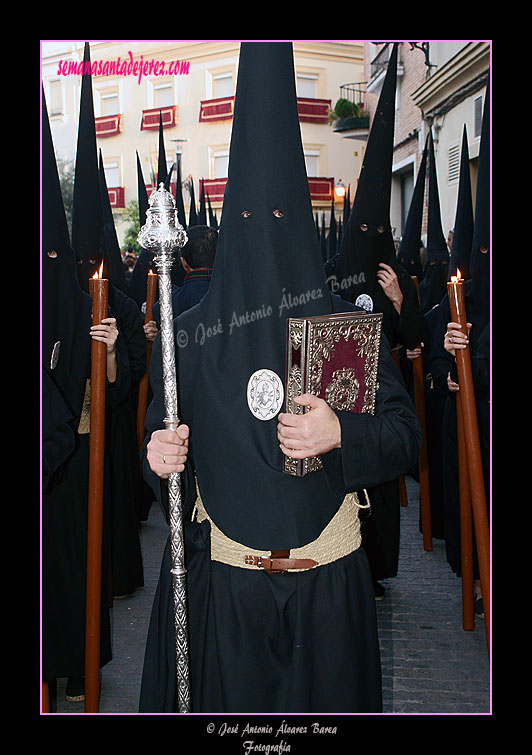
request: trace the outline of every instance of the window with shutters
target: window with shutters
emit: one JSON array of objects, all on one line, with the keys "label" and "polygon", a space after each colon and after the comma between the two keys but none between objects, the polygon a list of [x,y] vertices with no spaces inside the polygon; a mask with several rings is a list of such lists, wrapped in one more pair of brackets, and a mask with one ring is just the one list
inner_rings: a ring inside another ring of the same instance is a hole
[{"label": "window with shutters", "polygon": [[483,98],[484,97],[480,96],[474,99],[474,137],[480,137],[481,133],[482,120],[483,104]]},{"label": "window with shutters", "polygon": [[449,146],[448,151],[448,166],[447,177],[448,183],[458,181],[459,177],[460,165],[460,144]]},{"label": "window with shutters", "polygon": [[50,81],[49,85],[50,97],[49,112],[50,116],[61,115],[63,112],[63,98],[62,85],[60,80],[56,80],[54,81]]}]

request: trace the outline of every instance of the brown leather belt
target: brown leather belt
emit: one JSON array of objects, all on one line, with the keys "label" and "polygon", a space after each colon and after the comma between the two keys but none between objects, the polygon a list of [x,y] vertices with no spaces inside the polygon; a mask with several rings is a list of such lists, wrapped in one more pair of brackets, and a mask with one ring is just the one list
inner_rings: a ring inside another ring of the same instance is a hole
[{"label": "brown leather belt", "polygon": [[279,550],[271,552],[269,557],[263,556],[246,555],[244,560],[246,564],[256,566],[260,568],[264,568],[267,573],[286,572],[290,569],[310,569],[319,563],[311,559],[300,559],[290,558],[290,550]]}]

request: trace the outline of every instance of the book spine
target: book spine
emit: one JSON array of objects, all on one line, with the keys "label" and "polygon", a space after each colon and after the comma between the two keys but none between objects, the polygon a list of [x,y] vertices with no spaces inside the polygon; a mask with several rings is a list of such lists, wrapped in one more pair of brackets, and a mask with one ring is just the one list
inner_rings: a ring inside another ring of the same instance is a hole
[{"label": "book spine", "polygon": [[[303,413],[303,408],[294,402],[293,398],[303,394],[305,382],[305,353],[307,324],[303,319],[295,318],[287,318],[287,353],[286,376],[286,412],[298,414]],[[284,456],[283,466],[284,472],[296,476],[301,476],[303,472],[303,461],[290,457]]]}]

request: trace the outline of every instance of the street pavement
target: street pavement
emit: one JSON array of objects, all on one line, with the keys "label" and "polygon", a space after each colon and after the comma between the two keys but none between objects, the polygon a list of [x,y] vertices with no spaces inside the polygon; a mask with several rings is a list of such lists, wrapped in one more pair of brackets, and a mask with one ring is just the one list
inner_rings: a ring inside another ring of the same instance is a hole
[{"label": "street pavement", "polygon": [[[474,631],[462,630],[461,583],[446,562],[444,541],[433,539],[433,551],[425,551],[419,529],[419,486],[413,479],[406,478],[408,505],[401,508],[401,532],[398,576],[381,582],[386,588],[385,599],[376,602],[382,662],[384,714],[491,714],[490,667],[484,622],[476,617]],[[131,597],[113,601],[111,612],[113,647],[113,660],[102,669],[100,714],[137,714],[145,644],[153,599],[158,579],[162,554],[168,532],[158,504],[153,503],[147,522],[141,524],[141,534],[145,585]],[[83,713],[83,702],[71,703],[65,699],[66,678],[57,683],[57,714]]]}]

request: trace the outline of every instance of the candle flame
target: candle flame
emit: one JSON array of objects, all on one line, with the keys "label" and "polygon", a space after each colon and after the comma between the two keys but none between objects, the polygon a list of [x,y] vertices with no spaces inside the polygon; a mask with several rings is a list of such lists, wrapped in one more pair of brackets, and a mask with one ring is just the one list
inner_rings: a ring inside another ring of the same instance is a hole
[{"label": "candle flame", "polygon": [[92,277],[94,280],[98,279],[103,278],[103,259],[99,268]]},{"label": "candle flame", "polygon": [[151,267],[148,272],[148,275],[153,276],[156,274],[151,270]]},{"label": "candle flame", "polygon": [[452,283],[456,283],[462,279],[461,276],[460,270],[457,268],[457,275],[455,276],[451,276],[451,281]]}]

